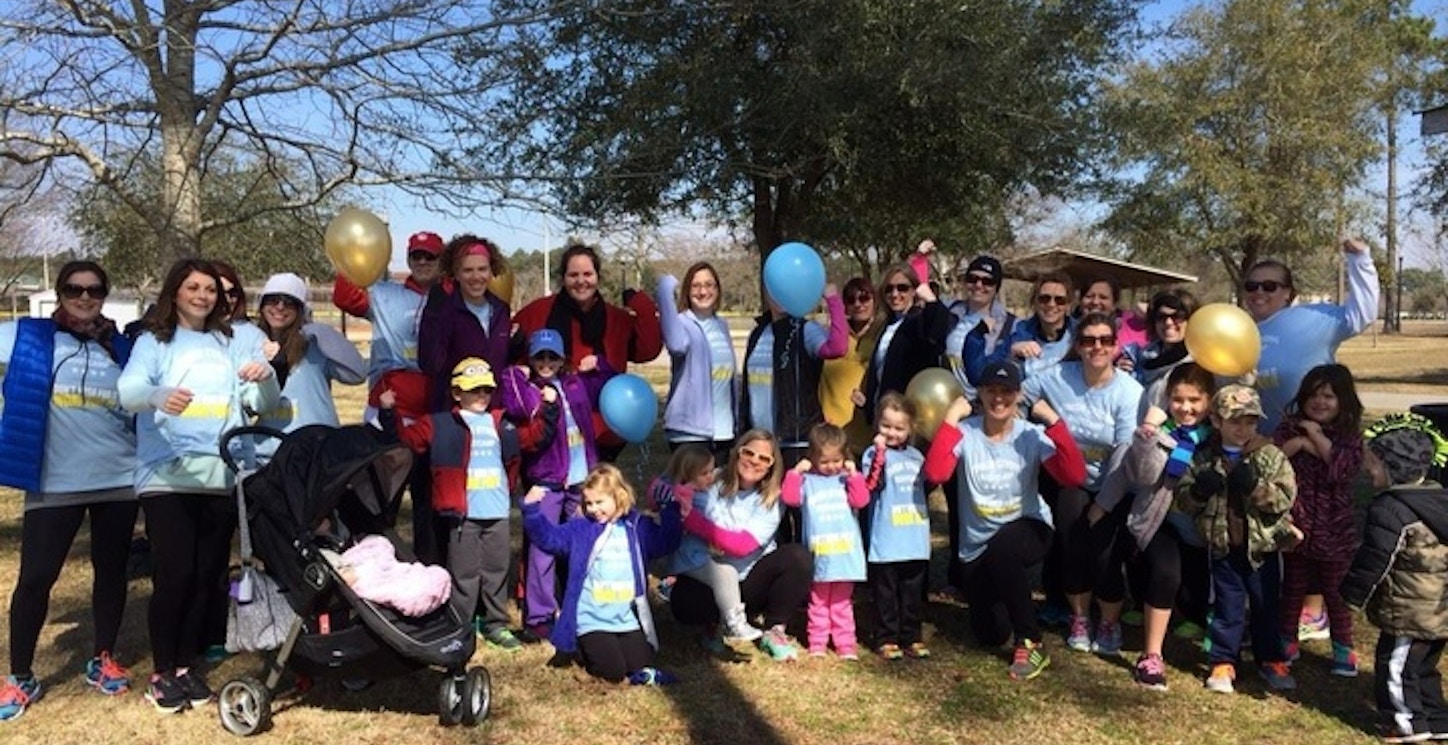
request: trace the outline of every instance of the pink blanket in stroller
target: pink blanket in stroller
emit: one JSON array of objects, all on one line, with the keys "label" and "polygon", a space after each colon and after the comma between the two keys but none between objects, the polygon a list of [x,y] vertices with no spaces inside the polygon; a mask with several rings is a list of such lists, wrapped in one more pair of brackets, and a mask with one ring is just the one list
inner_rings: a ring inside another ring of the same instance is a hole
[{"label": "pink blanket in stroller", "polygon": [[385,537],[374,535],[364,538],[341,555],[343,566],[339,570],[357,596],[378,604],[388,606],[407,616],[418,617],[434,611],[449,599],[451,591],[451,575],[445,568],[417,563],[403,563],[398,561],[393,545]]}]

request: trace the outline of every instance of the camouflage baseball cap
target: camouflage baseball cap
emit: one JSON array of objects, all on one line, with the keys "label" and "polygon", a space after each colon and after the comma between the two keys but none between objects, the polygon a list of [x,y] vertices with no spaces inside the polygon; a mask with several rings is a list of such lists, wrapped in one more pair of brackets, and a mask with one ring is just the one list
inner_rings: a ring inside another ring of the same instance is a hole
[{"label": "camouflage baseball cap", "polygon": [[1263,416],[1263,411],[1260,396],[1256,390],[1249,386],[1238,384],[1229,384],[1219,389],[1213,397],[1212,409],[1215,414],[1223,419],[1231,419],[1244,416]]}]

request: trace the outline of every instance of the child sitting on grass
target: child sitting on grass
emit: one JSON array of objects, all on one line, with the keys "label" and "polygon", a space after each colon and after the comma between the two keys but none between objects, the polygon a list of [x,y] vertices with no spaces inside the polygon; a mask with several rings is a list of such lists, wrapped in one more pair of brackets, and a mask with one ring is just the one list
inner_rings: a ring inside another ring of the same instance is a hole
[{"label": "child sitting on grass", "polygon": [[548,491],[539,485],[530,489],[523,502],[524,527],[534,546],[568,562],[567,583],[559,616],[549,641],[562,655],[578,652],[588,673],[614,684],[627,680],[634,685],[663,685],[676,679],[653,665],[658,642],[647,597],[647,575],[643,567],[649,560],[671,553],[678,547],[681,534],[681,509],[691,508],[688,498],[664,503],[657,523],[635,511],[635,493],[616,466],[602,463],[589,472],[582,486],[582,513],[559,526],[541,508]]}]

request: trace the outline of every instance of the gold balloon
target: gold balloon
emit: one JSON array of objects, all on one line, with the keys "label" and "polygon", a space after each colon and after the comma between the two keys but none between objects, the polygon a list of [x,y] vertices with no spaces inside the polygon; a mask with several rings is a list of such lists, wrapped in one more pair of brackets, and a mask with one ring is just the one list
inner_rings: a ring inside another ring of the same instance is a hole
[{"label": "gold balloon", "polygon": [[928,368],[916,374],[908,384],[905,393],[906,398],[914,404],[916,411],[914,422],[914,428],[917,435],[926,440],[933,438],[941,423],[946,410],[955,399],[963,395],[962,387],[953,374],[942,368]]},{"label": "gold balloon", "polygon": [[324,239],[325,253],[338,273],[358,287],[368,287],[386,274],[391,256],[391,240],[387,225],[375,214],[347,206],[327,226]]},{"label": "gold balloon", "polygon": [[511,305],[514,288],[514,275],[506,266],[502,266],[500,261],[494,265],[494,274],[488,285],[489,290],[506,304]]},{"label": "gold balloon", "polygon": [[1197,364],[1215,374],[1223,376],[1241,376],[1255,369],[1261,353],[1261,338],[1256,324],[1248,313],[1235,305],[1224,303],[1212,303],[1197,309],[1188,320],[1185,339],[1188,350]]}]

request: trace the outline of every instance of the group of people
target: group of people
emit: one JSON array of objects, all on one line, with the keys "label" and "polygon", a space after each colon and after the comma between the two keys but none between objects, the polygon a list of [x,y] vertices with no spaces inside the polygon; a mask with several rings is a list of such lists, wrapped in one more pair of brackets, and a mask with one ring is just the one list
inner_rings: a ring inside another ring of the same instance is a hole
[{"label": "group of people", "polygon": [[[0,719],[16,718],[43,693],[31,667],[50,592],[83,517],[91,516],[96,640],[85,679],[105,694],[127,691],[131,678],[114,654],[125,594],[124,560],[140,507],[156,561],[148,624],[154,661],[145,696],[161,711],[179,711],[212,699],[202,659],[224,625],[234,477],[216,451],[221,432],[253,419],[286,432],[309,423],[338,424],[329,384],[369,383],[369,420],[417,453],[410,480],[415,555],[452,572],[452,602],[487,644],[503,650],[546,639],[604,680],[660,685],[674,677],[658,668],[647,575],[659,574],[673,614],[722,656],[751,641],[776,661],[801,655],[786,626],[805,607],[807,655],[858,659],[864,646],[888,660],[931,656],[921,625],[931,548],[927,491],[942,486],[950,514],[948,587],[968,604],[971,634],[985,646],[1011,646],[1010,677],[1031,680],[1051,664],[1033,594],[1038,568],[1071,650],[1119,655],[1127,596],[1141,605],[1146,644],[1131,673],[1143,687],[1167,688],[1162,645],[1174,622],[1206,625],[1210,690],[1232,692],[1245,638],[1269,687],[1291,689],[1304,596],[1321,594],[1333,642],[1332,673],[1357,675],[1349,604],[1368,604],[1384,634],[1377,658],[1385,733],[1406,739],[1440,731],[1441,695],[1425,690],[1443,643],[1419,645],[1437,617],[1394,627],[1407,614],[1388,597],[1407,584],[1444,580],[1409,573],[1389,537],[1409,534],[1425,556],[1442,540],[1426,478],[1444,443],[1428,422],[1406,417],[1364,438],[1352,373],[1332,360],[1336,347],[1375,319],[1379,281],[1363,243],[1344,241],[1349,291],[1346,303],[1297,305],[1291,269],[1269,260],[1250,268],[1240,291],[1264,341],[1254,378],[1225,382],[1194,363],[1184,339],[1197,299],[1181,288],[1156,292],[1141,313],[1118,311],[1120,289],[1107,278],[1077,287],[1070,276],[1048,272],[1031,284],[1029,316],[1018,318],[1001,303],[1002,263],[987,255],[964,261],[953,273],[954,303],[931,281],[928,240],[910,261],[824,291],[827,324],[786,314],[769,296],[740,356],[719,310],[725,289],[707,261],[615,306],[599,296],[600,258],[591,246],[570,245],[560,261],[560,291],[514,311],[489,288],[501,254],[486,238],[421,233],[408,239],[408,277],[360,288],[339,276],[332,292],[337,308],[372,321],[371,363],[332,328],[309,322],[307,284],[291,273],[268,278],[253,321],[237,273],[223,263],[189,258],[174,265],[137,335],[126,335],[99,313],[110,284],[98,264],[72,261],[59,272],[55,315],[0,325],[6,407],[0,422],[0,482],[26,491],[21,567],[11,611],[11,673],[0,693]],[[667,350],[672,368],[662,427],[672,453],[667,471],[641,493],[611,464],[625,444],[599,416],[599,392],[609,378]],[[965,390],[918,449],[916,405],[902,393],[917,372],[945,367]],[[1361,469],[1394,495],[1359,554],[1350,487]],[[857,582],[868,582],[873,609],[870,638],[861,640],[852,601]],[[524,558],[511,556],[510,513],[523,512]],[[525,603],[520,630],[509,622],[515,567]]]}]

